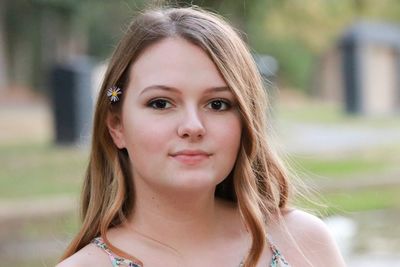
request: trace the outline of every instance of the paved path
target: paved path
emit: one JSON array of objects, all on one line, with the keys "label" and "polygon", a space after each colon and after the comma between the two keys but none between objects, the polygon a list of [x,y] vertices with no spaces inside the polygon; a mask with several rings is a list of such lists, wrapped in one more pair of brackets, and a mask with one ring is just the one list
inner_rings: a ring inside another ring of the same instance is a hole
[{"label": "paved path", "polygon": [[368,149],[386,147],[394,145],[400,147],[400,123],[392,127],[388,125],[377,128],[372,126],[360,125],[339,125],[331,124],[327,125],[319,124],[303,123],[283,122],[279,124],[278,132],[280,132],[282,145],[289,153],[309,154],[316,155],[341,154],[356,151],[362,151]]},{"label": "paved path", "polygon": [[400,257],[399,255],[387,254],[367,254],[365,255],[352,255],[352,256],[348,258],[346,262],[348,267],[391,267],[400,266]]},{"label": "paved path", "polygon": [[25,220],[33,218],[41,218],[47,216],[56,216],[70,213],[78,210],[78,201],[77,197],[59,195],[61,196],[53,196],[38,198],[29,199],[7,200],[0,200],[0,225],[2,224],[11,222],[19,220]]}]

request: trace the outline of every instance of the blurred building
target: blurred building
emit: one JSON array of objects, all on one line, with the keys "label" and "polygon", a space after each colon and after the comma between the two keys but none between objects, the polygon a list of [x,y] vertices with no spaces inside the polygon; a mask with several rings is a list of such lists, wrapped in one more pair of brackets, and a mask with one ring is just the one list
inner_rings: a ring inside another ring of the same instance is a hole
[{"label": "blurred building", "polygon": [[315,79],[315,92],[323,99],[331,101],[344,103],[347,112],[369,115],[388,115],[400,113],[400,25],[386,23],[360,22],[353,25],[345,31],[335,47],[323,55],[321,58]]}]

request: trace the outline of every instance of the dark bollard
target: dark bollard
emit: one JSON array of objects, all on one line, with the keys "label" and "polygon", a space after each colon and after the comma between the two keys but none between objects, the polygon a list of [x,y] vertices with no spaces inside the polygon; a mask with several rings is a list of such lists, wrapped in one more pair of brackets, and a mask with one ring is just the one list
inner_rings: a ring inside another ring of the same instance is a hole
[{"label": "dark bollard", "polygon": [[55,140],[56,144],[69,145],[80,143],[87,143],[89,139],[92,120],[92,106],[91,83],[91,74],[92,66],[86,58],[80,58],[69,64],[60,64],[53,67],[50,73],[50,85],[52,94],[52,98],[55,132]]},{"label": "dark bollard", "polygon": [[342,51],[342,70],[344,82],[345,109],[347,113],[352,114],[361,113],[361,105],[360,101],[361,97],[360,79],[359,74],[360,64],[360,60],[357,56],[358,50],[359,48],[355,39],[349,37],[343,40],[340,47]]}]

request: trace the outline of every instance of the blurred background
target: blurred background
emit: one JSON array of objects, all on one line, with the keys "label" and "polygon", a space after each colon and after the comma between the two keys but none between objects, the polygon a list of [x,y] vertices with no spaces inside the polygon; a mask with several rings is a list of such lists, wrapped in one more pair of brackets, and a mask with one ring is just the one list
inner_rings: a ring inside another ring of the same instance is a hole
[{"label": "blurred background", "polygon": [[[286,154],[286,161],[296,175],[308,188],[308,198],[296,197],[295,204],[323,218],[332,230],[349,266],[400,266],[400,21],[400,0],[302,0],[271,0],[205,1],[179,1],[180,5],[191,3],[220,13],[238,28],[251,48],[270,94],[273,113],[271,122],[275,129],[278,149]],[[135,12],[149,5],[152,1],[106,0],[0,0],[0,261],[2,266],[53,266],[78,228],[78,200],[88,155],[93,104],[109,56]]]}]

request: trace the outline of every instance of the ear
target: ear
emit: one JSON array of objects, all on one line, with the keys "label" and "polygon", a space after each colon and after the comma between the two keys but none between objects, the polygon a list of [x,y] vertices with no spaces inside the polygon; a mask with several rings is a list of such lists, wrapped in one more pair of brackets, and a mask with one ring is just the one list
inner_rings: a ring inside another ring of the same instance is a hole
[{"label": "ear", "polygon": [[123,132],[123,128],[122,121],[120,115],[113,113],[109,112],[107,116],[106,122],[108,130],[113,140],[115,145],[120,149],[125,148],[125,140]]}]

